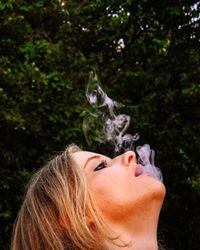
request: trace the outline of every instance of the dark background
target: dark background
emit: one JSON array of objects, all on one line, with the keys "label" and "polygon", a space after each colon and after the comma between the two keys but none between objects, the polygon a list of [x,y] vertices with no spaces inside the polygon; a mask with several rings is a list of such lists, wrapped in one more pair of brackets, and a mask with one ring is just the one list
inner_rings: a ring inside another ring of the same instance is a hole
[{"label": "dark background", "polygon": [[74,142],[86,149],[103,151],[104,147],[94,142],[89,148],[86,142],[82,130],[83,116],[88,107],[85,95],[85,89],[90,71],[95,69],[104,88],[110,97],[125,104],[124,112],[133,118],[129,131],[132,135],[137,131],[140,135],[137,145],[148,143],[156,150],[156,165],[161,167],[167,191],[166,199],[161,214],[159,229],[161,238],[169,250],[198,250],[200,246],[200,172],[199,161],[200,151],[199,128],[200,116],[199,109],[200,83],[200,29],[199,25],[200,1],[162,1],[134,0],[120,1],[116,0],[102,1],[14,0],[0,1],[0,163],[0,249],[4,250],[9,249],[12,226],[23,198],[25,186],[33,171],[37,170],[51,155],[64,149],[67,144]]}]

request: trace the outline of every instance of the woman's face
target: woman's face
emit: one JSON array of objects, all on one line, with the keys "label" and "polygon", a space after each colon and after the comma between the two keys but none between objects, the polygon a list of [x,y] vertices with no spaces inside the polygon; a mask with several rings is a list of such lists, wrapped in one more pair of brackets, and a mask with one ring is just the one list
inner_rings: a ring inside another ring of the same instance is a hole
[{"label": "woman's face", "polygon": [[144,207],[148,210],[148,204],[154,200],[160,199],[163,200],[165,193],[165,187],[161,182],[146,174],[138,175],[138,166],[136,163],[135,153],[133,151],[129,151],[112,159],[106,156],[96,153],[85,151],[81,151],[73,153],[75,163],[83,169],[87,179],[89,188],[93,195],[99,207],[106,218],[114,221],[118,218],[129,216],[129,214],[134,212],[138,208]]}]

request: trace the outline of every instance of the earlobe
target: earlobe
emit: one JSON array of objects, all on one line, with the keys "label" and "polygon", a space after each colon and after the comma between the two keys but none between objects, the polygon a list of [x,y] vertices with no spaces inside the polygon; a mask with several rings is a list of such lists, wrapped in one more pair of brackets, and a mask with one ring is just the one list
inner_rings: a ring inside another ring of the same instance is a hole
[{"label": "earlobe", "polygon": [[89,218],[86,214],[86,224],[90,227],[93,223],[91,219],[92,218]]},{"label": "earlobe", "polygon": [[65,226],[65,225],[64,221],[62,217],[61,218],[60,216],[59,221],[60,226],[64,228]]},{"label": "earlobe", "polygon": [[[94,230],[94,224],[91,219],[87,216],[86,217],[86,223],[89,228],[93,228]],[[59,223],[61,227],[66,228],[66,223],[64,221],[63,217],[60,217],[59,219]]]},{"label": "earlobe", "polygon": [[90,217],[86,216],[86,222],[89,229],[93,231],[96,231],[96,227],[94,223]]}]

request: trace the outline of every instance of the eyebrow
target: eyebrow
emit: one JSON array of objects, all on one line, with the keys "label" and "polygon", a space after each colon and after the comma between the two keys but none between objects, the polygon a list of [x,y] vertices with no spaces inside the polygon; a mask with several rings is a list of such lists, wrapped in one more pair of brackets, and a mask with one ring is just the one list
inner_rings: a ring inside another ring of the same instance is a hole
[{"label": "eyebrow", "polygon": [[99,155],[95,155],[90,157],[86,160],[86,161],[83,168],[85,168],[89,162],[90,161],[94,159],[97,159],[102,157]]}]

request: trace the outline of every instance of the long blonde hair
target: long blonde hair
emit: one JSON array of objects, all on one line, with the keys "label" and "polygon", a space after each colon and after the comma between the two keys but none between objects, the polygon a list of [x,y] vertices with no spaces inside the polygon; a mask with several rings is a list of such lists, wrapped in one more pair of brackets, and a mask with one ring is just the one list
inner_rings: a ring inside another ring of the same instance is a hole
[{"label": "long blonde hair", "polygon": [[[114,241],[116,238],[111,237],[111,234],[106,225],[100,212],[96,206],[88,189],[86,180],[82,170],[74,162],[70,154],[80,150],[77,146],[73,145],[67,148],[64,152],[58,155],[51,160],[34,175],[30,181],[25,198],[18,215],[13,232],[11,248],[13,250],[62,250],[71,249],[90,250],[107,249],[104,245],[104,241],[109,240]],[[92,221],[92,225],[87,222],[88,216]]]}]

